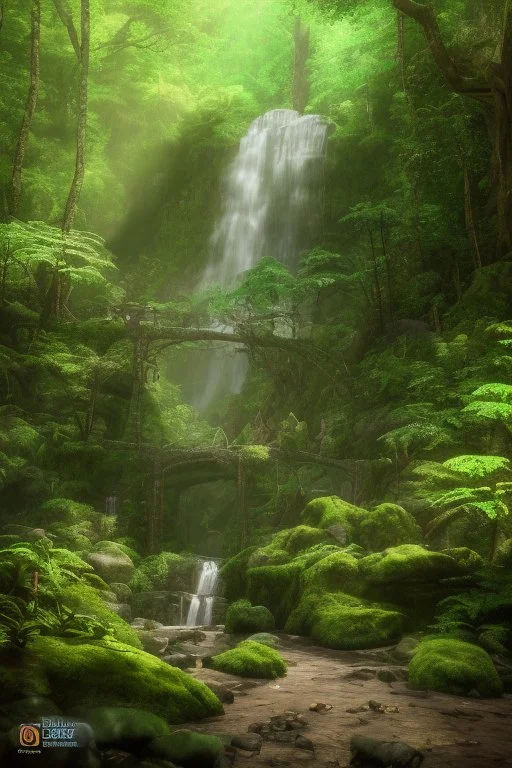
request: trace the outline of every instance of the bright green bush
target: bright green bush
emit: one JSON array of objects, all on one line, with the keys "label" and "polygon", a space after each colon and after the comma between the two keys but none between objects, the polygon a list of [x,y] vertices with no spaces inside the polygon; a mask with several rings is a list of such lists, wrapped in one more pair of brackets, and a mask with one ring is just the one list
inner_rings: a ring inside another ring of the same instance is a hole
[{"label": "bright green bush", "polygon": [[129,624],[118,615],[109,609],[96,589],[84,583],[76,583],[62,589],[60,597],[64,603],[78,613],[97,617],[111,628],[113,635],[118,641],[139,649],[142,647],[139,637]]},{"label": "bright green bush", "polygon": [[433,690],[465,696],[476,690],[481,697],[491,697],[500,696],[502,692],[502,684],[488,653],[478,646],[452,638],[436,638],[423,641],[414,652],[409,668],[409,680],[412,686],[416,688]]},{"label": "bright green bush", "polygon": [[248,600],[242,599],[230,605],[226,613],[225,626],[226,631],[230,633],[266,632],[274,630],[275,624],[274,618],[271,613],[266,607],[261,605],[253,606]]},{"label": "bright green bush", "polygon": [[234,648],[211,658],[206,665],[218,671],[245,677],[274,679],[286,675],[286,664],[280,654],[275,649],[261,643],[248,640],[241,643]]}]

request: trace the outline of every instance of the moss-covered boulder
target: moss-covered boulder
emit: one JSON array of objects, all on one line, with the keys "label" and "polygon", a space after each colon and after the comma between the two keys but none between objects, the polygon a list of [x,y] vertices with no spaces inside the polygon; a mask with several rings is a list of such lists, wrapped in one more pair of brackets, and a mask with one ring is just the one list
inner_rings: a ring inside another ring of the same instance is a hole
[{"label": "moss-covered boulder", "polygon": [[360,587],[358,560],[351,555],[342,551],[338,551],[326,556],[305,570],[303,578],[306,588],[315,588],[319,590],[348,592],[357,591]]},{"label": "moss-covered boulder", "polygon": [[480,569],[484,567],[484,560],[480,554],[467,547],[455,547],[453,548],[443,549],[442,553],[454,559],[459,565],[462,571],[469,573]]},{"label": "moss-covered boulder", "polygon": [[251,555],[247,564],[248,568],[251,568],[270,565],[281,565],[290,562],[292,558],[288,552],[277,546],[270,545],[256,549]]},{"label": "moss-covered boulder", "polygon": [[302,520],[304,524],[324,529],[334,528],[336,526],[343,528],[346,533],[345,540],[341,543],[351,543],[354,539],[355,531],[366,511],[347,502],[336,496],[330,496],[317,498],[308,503],[302,514]]},{"label": "moss-covered boulder", "polygon": [[0,654],[0,688],[4,700],[15,700],[33,695],[48,696],[65,712],[75,707],[96,707],[99,701],[104,706],[136,706],[161,717],[172,724],[222,714],[222,705],[210,689],[180,670],[142,651],[118,642],[105,640],[89,643],[38,636],[25,649],[3,650]]},{"label": "moss-covered boulder", "polygon": [[493,562],[495,565],[505,567],[512,567],[512,538],[506,540],[497,548]]},{"label": "moss-covered boulder", "polygon": [[242,599],[230,605],[226,612],[225,627],[226,631],[230,633],[266,632],[271,631],[275,628],[275,622],[271,612],[263,605],[252,606],[248,600]]},{"label": "moss-covered boulder", "polygon": [[416,649],[409,665],[409,682],[414,688],[435,690],[452,694],[466,696],[474,691],[483,697],[496,697],[502,695],[502,684],[490,657],[486,651],[475,645],[448,637],[441,637],[423,641]]},{"label": "moss-covered boulder", "polygon": [[180,555],[173,552],[162,551],[156,555],[152,555],[139,562],[130,584],[130,586],[134,592],[175,591],[193,592],[196,584],[198,561],[196,557]]},{"label": "moss-covered boulder", "polygon": [[461,574],[461,569],[458,563],[454,558],[442,553],[428,550],[418,545],[410,544],[405,544],[395,547],[389,548],[361,559],[359,563],[360,573],[371,583],[378,584],[400,582],[405,580],[424,581],[433,581]]},{"label": "moss-covered boulder", "polygon": [[99,544],[87,557],[87,562],[93,567],[95,572],[105,581],[109,584],[113,582],[128,584],[132,578],[135,572],[135,566],[133,561],[129,555],[124,552],[120,545],[117,545],[113,542],[101,542],[101,548]]},{"label": "moss-covered boulder", "polygon": [[264,632],[259,632],[247,638],[247,640],[256,642],[261,643],[268,646],[272,648],[279,648],[281,645],[281,641],[279,637],[273,634],[268,633]]},{"label": "moss-covered boulder", "polygon": [[171,762],[183,768],[215,768],[223,751],[223,745],[221,740],[215,736],[184,730],[177,730],[170,734],[157,737],[150,743],[145,751],[146,756]]},{"label": "moss-covered boulder", "polygon": [[387,548],[407,543],[418,543],[421,539],[421,531],[413,516],[402,507],[392,503],[383,503],[370,510],[360,517],[358,522],[357,541],[369,552],[379,552]]},{"label": "moss-covered boulder", "polygon": [[247,591],[248,597],[252,604],[259,605],[265,605],[271,612],[278,628],[282,628],[291,612],[299,602],[301,593],[301,576],[304,569],[300,563],[291,562],[287,564],[252,568],[248,569],[248,587]]},{"label": "moss-covered boulder", "polygon": [[280,654],[273,648],[261,643],[247,640],[230,650],[224,652],[209,659],[203,660],[203,664],[217,671],[244,677],[274,679],[286,675],[286,663]]},{"label": "moss-covered boulder", "polygon": [[336,649],[354,650],[382,646],[391,643],[399,638],[402,630],[403,615],[400,613],[341,592],[326,593],[313,590],[305,592],[298,608],[293,611],[288,620],[285,629],[292,634],[309,635],[321,645]]},{"label": "moss-covered boulder", "polygon": [[143,648],[137,634],[129,624],[107,605],[99,592],[93,587],[81,582],[77,582],[66,587],[61,592],[61,597],[64,603],[76,613],[96,617],[111,629],[115,638],[119,641],[139,649]]},{"label": "moss-covered boulder", "polygon": [[115,747],[129,751],[135,748],[139,749],[157,737],[169,734],[171,729],[166,720],[148,711],[134,707],[114,707],[100,706],[91,708],[75,707],[71,712],[73,717],[79,718],[85,722],[92,728],[97,746],[104,747],[108,746]]},{"label": "moss-covered boulder", "polygon": [[228,560],[222,567],[220,571],[220,577],[224,595],[230,603],[246,596],[247,592],[247,576],[248,562],[250,557],[258,548],[253,546],[243,550],[233,557]]}]

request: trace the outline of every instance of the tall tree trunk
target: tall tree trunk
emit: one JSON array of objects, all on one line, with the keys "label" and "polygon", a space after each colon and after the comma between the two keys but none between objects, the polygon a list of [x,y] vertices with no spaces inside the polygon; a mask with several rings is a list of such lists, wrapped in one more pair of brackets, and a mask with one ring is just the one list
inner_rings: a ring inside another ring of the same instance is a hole
[{"label": "tall tree trunk", "polygon": [[40,22],[41,18],[40,5],[40,0],[32,0],[31,19],[31,46],[30,69],[30,82],[25,109],[16,149],[13,167],[8,205],[9,215],[17,216],[21,194],[21,178],[27,143],[33,118],[35,113],[39,89],[40,71]]},{"label": "tall tree trunk", "polygon": [[505,13],[500,63],[489,61],[488,72],[484,77],[477,74],[470,76],[462,73],[451,53],[445,45],[436,14],[432,6],[410,0],[391,0],[393,6],[407,16],[415,20],[423,29],[426,41],[433,58],[446,81],[453,91],[477,100],[484,104],[488,118],[493,152],[491,182],[491,190],[496,202],[497,227],[496,246],[496,258],[503,258],[512,252],[512,4],[508,1]]},{"label": "tall tree trunk", "polygon": [[81,32],[80,55],[80,75],[79,98],[76,144],[75,170],[68,196],[62,226],[63,232],[68,232],[73,226],[84,178],[85,166],[85,146],[87,122],[88,98],[88,84],[90,49],[90,17],[89,0],[81,0]]},{"label": "tall tree trunk", "polygon": [[307,67],[307,63],[309,56],[310,30],[307,26],[303,24],[298,17],[295,22],[294,37],[294,56],[293,79],[293,108],[301,114],[303,114],[309,98],[309,87]]}]

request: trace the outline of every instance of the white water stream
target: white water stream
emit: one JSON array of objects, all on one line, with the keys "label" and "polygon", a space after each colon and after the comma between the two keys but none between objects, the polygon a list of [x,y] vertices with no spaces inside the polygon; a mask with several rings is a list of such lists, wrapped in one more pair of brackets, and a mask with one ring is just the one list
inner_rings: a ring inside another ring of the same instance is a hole
[{"label": "white water stream", "polygon": [[[243,273],[255,266],[262,257],[270,256],[295,269],[301,252],[313,244],[321,216],[321,194],[328,125],[317,115],[302,116],[294,110],[282,109],[271,111],[256,119],[241,142],[238,154],[226,174],[222,214],[213,233],[211,243],[211,257],[200,284],[202,288],[215,284],[225,287],[231,287]],[[211,355],[202,391],[193,404],[203,410],[221,393],[240,393],[247,371],[247,357],[240,350],[233,352],[221,348]]]},{"label": "white water stream", "polygon": [[218,567],[216,561],[204,561],[200,575],[196,593],[191,600],[187,617],[186,625],[190,626],[211,625],[214,599],[219,573]]}]

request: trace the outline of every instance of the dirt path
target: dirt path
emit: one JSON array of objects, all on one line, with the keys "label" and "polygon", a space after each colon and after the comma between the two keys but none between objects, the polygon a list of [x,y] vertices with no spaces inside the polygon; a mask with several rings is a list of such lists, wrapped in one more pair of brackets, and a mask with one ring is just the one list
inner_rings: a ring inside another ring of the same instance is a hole
[{"label": "dirt path", "polygon": [[[363,734],[374,738],[405,741],[424,752],[425,758],[422,768],[491,768],[495,766],[512,766],[512,696],[491,700],[469,699],[433,693],[414,695],[403,682],[384,683],[374,677],[376,670],[386,668],[374,653],[338,652],[315,647],[288,646],[281,651],[289,664],[287,677],[276,681],[249,682],[247,688],[236,695],[234,703],[225,705],[225,716],[188,726],[200,732],[224,734],[244,734],[251,723],[267,720],[288,710],[305,713],[309,726],[302,732],[315,744],[315,755],[290,745],[264,741],[260,755],[238,754],[237,765],[286,767],[303,765],[308,767],[348,766],[350,759],[350,739],[355,734]],[[371,699],[391,708],[397,707],[399,711],[382,713],[371,711],[350,713],[346,710],[368,704]],[[201,679],[213,679],[233,685],[241,681],[230,676],[202,669],[194,673]],[[332,710],[325,713],[309,712],[310,704],[318,701],[332,705]]]}]

